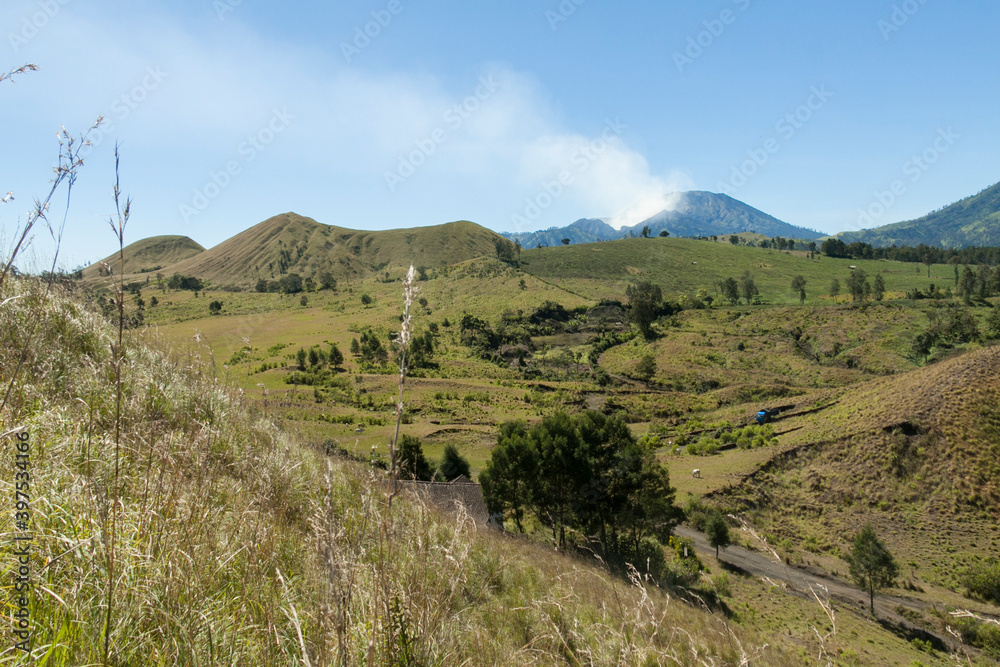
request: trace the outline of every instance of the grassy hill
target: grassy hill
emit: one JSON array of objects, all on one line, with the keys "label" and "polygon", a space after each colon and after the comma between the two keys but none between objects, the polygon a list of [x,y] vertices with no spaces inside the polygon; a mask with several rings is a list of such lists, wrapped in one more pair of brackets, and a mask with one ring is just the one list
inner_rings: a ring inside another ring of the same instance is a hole
[{"label": "grassy hill", "polygon": [[[336,458],[290,435],[192,357],[180,362],[126,331],[120,420],[116,417],[115,328],[68,294],[27,280],[7,282],[0,295],[8,304],[0,311],[0,369],[7,378],[20,371],[13,393],[0,406],[2,421],[31,442],[30,570],[36,584],[29,594],[34,653],[25,657],[10,650],[4,664],[238,664],[242,665],[413,664],[737,664],[746,657],[777,666],[799,664],[810,647],[775,646],[762,626],[745,625],[696,603],[688,604],[653,585],[614,577],[595,560],[555,554],[548,546],[499,534],[437,511],[404,492],[389,508],[380,472]],[[15,470],[13,446],[0,453],[7,470]],[[14,498],[13,476],[4,476],[0,492]]]},{"label": "grassy hill", "polygon": [[807,303],[831,303],[828,296],[832,278],[838,278],[843,293],[852,266],[859,266],[871,277],[882,274],[887,290],[899,296],[917,287],[925,290],[931,282],[941,289],[953,283],[953,267],[942,265],[932,267],[930,276],[917,264],[872,260],[846,260],[817,255],[809,260],[807,252],[766,250],[717,242],[669,238],[634,238],[600,243],[531,249],[522,253],[522,270],[536,277],[596,299],[616,293],[622,299],[627,283],[646,280],[661,286],[665,296],[675,298],[682,294],[694,295],[700,288],[717,295],[719,282],[729,277],[739,278],[746,270],[752,274],[766,304],[798,304],[797,296],[790,287],[793,276],[802,275],[807,281]]},{"label": "grassy hill", "polygon": [[[130,244],[124,248],[124,273],[129,274],[137,274],[143,272],[152,272],[193,257],[206,250],[199,244],[187,236],[159,236],[143,239]],[[120,260],[117,252],[84,269],[83,274],[85,279],[91,279],[107,273],[104,265],[109,265],[116,274],[119,270]]]},{"label": "grassy hill", "polygon": [[968,197],[918,219],[896,223],[858,232],[845,232],[837,236],[846,243],[860,241],[876,246],[916,246],[920,244],[939,247],[958,248],[970,246],[1000,246],[1000,182],[975,195]]},{"label": "grassy hill", "polygon": [[380,231],[359,231],[321,224],[312,219],[290,212],[270,218],[196,256],[169,266],[167,272],[193,276],[222,285],[251,285],[261,278],[272,280],[288,273],[297,273],[304,277],[328,271],[338,278],[356,278],[412,265],[438,268],[479,256],[495,254],[494,240],[499,236],[475,223],[463,221],[429,227]]},{"label": "grassy hill", "polygon": [[[866,523],[873,523],[903,567],[904,580],[918,583],[928,598],[961,607],[962,575],[970,566],[996,554],[1000,541],[1000,462],[1000,345],[972,351],[934,365],[815,396],[799,404],[832,405],[827,409],[775,423],[782,444],[777,456],[741,481],[712,495],[718,503],[750,519],[794,560],[809,560],[836,572],[844,567],[838,557],[850,550],[850,538]],[[932,626],[941,624],[930,615],[923,621]]]}]

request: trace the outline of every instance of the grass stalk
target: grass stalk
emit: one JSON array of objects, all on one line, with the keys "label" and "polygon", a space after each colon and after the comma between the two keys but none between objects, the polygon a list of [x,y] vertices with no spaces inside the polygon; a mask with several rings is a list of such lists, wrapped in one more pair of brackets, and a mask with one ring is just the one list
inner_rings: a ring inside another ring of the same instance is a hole
[{"label": "grass stalk", "polygon": [[115,560],[120,470],[121,420],[123,392],[122,369],[124,355],[123,344],[125,322],[124,305],[124,235],[130,214],[131,200],[126,198],[123,206],[121,201],[120,178],[120,163],[119,148],[115,146],[115,183],[113,193],[116,210],[116,219],[109,220],[109,224],[119,243],[119,271],[118,280],[115,284],[118,316],[117,327],[117,343],[114,350],[113,358],[115,381],[114,456],[114,473],[110,501],[110,535],[107,561],[108,565],[108,582],[103,650],[103,665],[109,665],[110,638],[112,631],[113,608],[115,581]]}]

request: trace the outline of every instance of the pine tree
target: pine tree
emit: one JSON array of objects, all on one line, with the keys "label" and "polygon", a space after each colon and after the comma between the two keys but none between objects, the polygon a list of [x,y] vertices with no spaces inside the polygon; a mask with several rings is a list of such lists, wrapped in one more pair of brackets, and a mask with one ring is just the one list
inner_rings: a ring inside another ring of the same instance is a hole
[{"label": "pine tree", "polygon": [[847,557],[850,574],[857,584],[869,592],[871,611],[874,615],[874,592],[890,587],[894,584],[899,572],[899,568],[891,554],[877,537],[871,525],[866,525],[855,537],[851,553]]}]

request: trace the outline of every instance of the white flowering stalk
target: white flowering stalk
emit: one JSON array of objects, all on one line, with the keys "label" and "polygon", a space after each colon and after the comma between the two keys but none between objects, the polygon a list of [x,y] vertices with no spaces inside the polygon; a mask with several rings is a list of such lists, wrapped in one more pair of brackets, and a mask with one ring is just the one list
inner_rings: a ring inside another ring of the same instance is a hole
[{"label": "white flowering stalk", "polygon": [[390,444],[390,481],[391,486],[389,500],[390,508],[392,499],[396,492],[396,483],[398,476],[398,466],[396,454],[400,428],[404,409],[403,396],[407,369],[406,362],[406,354],[412,335],[412,328],[410,310],[419,288],[415,285],[415,268],[411,265],[403,280],[404,308],[400,333],[396,341],[400,347],[399,364],[399,392],[396,407],[396,426],[394,435]]}]

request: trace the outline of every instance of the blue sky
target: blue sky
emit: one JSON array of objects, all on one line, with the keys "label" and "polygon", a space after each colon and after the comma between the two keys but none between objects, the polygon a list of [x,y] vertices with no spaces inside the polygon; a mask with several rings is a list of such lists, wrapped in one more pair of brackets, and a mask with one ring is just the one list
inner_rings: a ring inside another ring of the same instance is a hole
[{"label": "blue sky", "polygon": [[[424,0],[265,3],[261,0],[7,0],[2,11],[2,70],[34,62],[41,70],[0,85],[1,189],[16,196],[0,209],[5,243],[50,179],[60,125],[76,134],[104,115],[74,192],[63,248],[64,265],[75,266],[109,254],[115,243],[105,221],[112,212],[113,144],[122,143],[122,188],[135,202],[127,242],[158,234],[185,234],[209,247],[275,214],[291,210],[328,224],[358,229],[408,228],[467,218],[498,231],[524,231],[568,224],[581,217],[607,217],[617,226],[634,223],[677,202],[669,193],[693,189],[725,192],[787,222],[831,233],[915,218],[1000,181],[1000,88],[997,84],[999,5],[981,0],[958,4],[934,0],[758,0],[664,1],[550,0],[465,3]],[[35,253],[44,258],[50,246],[43,231],[35,238]]]}]

